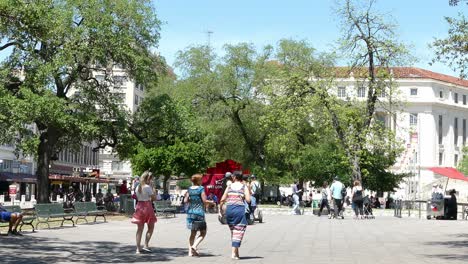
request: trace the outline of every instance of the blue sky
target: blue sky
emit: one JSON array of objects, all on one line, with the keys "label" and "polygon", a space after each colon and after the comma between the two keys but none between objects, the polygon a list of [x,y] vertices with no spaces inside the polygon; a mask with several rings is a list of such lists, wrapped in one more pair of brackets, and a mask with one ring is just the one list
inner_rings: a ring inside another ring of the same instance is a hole
[{"label": "blue sky", "polygon": [[[224,44],[233,44],[241,42],[250,42],[259,47],[269,44],[275,44],[283,38],[306,39],[319,51],[329,51],[340,35],[337,16],[333,14],[332,8],[335,4],[335,0],[238,0],[234,1],[222,0],[153,0],[160,20],[164,22],[162,26],[161,37],[158,51],[165,57],[169,64],[173,64],[177,50],[182,50],[191,45],[207,44],[207,31],[213,31],[211,38],[211,45],[220,52]],[[451,75],[457,75],[444,64],[428,65],[433,52],[427,48],[434,37],[444,37],[447,33],[447,25],[443,16],[455,16],[459,11],[468,14],[468,7],[464,4],[457,7],[450,7],[447,0],[379,0],[378,5],[379,11],[391,14],[399,25],[398,32],[401,40],[408,44],[413,46],[412,53],[419,60],[413,66]]]}]

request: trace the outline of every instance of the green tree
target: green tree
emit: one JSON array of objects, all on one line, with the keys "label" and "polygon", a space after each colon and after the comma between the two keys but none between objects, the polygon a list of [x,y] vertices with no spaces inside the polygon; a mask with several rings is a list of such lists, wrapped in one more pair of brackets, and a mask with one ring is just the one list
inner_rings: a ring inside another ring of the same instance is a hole
[{"label": "green tree", "polygon": [[178,53],[176,67],[180,69],[182,74],[179,84],[182,88],[189,89],[192,96],[191,101],[193,110],[200,114],[203,125],[211,131],[210,136],[218,155],[219,159],[231,158],[239,161],[248,167],[257,166],[263,168],[265,163],[264,145],[267,132],[258,126],[258,120],[265,108],[259,98],[255,88],[263,81],[261,69],[267,62],[271,53],[271,47],[267,47],[258,53],[252,44],[242,43],[241,44],[224,46],[225,55],[219,58],[210,47],[205,46],[191,47]]},{"label": "green tree", "polygon": [[191,185],[192,187],[192,184],[190,180],[188,179],[182,179],[184,180],[180,180],[177,182],[177,186],[182,189],[188,189]]},{"label": "green tree", "polygon": [[463,154],[463,158],[462,159],[459,163],[457,169],[461,172],[466,175],[468,175],[468,147],[464,147],[462,150]]},{"label": "green tree", "polygon": [[192,142],[187,142],[177,141],[171,145],[164,145],[159,147],[145,148],[140,148],[137,154],[132,157],[132,169],[135,174],[140,174],[147,170],[149,170],[155,174],[163,176],[163,189],[166,194],[168,191],[167,181],[174,175],[179,175],[183,173],[186,175],[190,175],[201,172],[208,164],[206,149],[202,145]]},{"label": "green tree", "polygon": [[[20,0],[1,0],[0,5],[0,33],[2,45],[0,51],[5,55],[0,67],[0,120],[2,124],[0,133],[2,141],[17,140],[18,150],[37,155],[38,202],[47,203],[49,198],[49,165],[51,160],[56,159],[57,153],[64,147],[77,147],[84,142],[90,142],[99,138],[99,147],[117,146],[121,131],[120,127],[126,123],[127,114],[120,109],[118,96],[110,92],[110,86],[115,80],[113,70],[116,66],[121,67],[127,72],[126,77],[140,84],[151,83],[157,75],[154,70],[160,65],[158,58],[150,53],[150,49],[156,46],[159,38],[159,22],[149,1],[141,0],[130,1],[120,0],[111,1],[89,0],[32,1]],[[96,78],[96,71],[103,75],[102,79]]]},{"label": "green tree", "polygon": [[[367,91],[367,98],[362,104],[354,103],[350,100],[338,100],[329,96],[331,92],[327,89],[318,90],[317,95],[330,116],[331,123],[352,167],[352,173],[353,179],[362,180],[361,158],[368,144],[376,144],[376,137],[372,137],[376,111],[376,107],[384,108],[387,115],[392,116],[395,110],[391,108],[395,93],[395,86],[391,72],[391,67],[407,62],[409,55],[405,46],[398,41],[395,34],[396,25],[385,21],[385,16],[374,10],[375,1],[365,1],[366,5],[361,5],[355,1],[347,0],[342,7],[337,11],[342,20],[343,35],[340,41],[342,54],[350,60],[350,67],[342,72],[334,72],[335,77],[348,77],[352,72],[356,80],[355,88],[364,87]],[[384,93],[390,106],[379,105],[378,97]],[[331,83],[334,88],[337,83]]]},{"label": "green tree", "polygon": [[436,38],[430,46],[435,51],[435,58],[433,59],[431,64],[435,62],[441,62],[446,64],[454,70],[454,71],[459,72],[460,78],[465,79],[468,77],[468,22],[464,14],[460,13],[457,18],[445,17],[445,19],[449,25],[448,36],[445,38]]}]

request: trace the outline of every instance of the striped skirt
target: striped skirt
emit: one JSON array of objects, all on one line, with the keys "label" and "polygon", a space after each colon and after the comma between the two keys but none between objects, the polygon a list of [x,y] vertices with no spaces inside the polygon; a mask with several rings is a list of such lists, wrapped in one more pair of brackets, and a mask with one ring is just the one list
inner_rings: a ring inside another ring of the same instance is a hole
[{"label": "striped skirt", "polygon": [[245,205],[228,205],[226,211],[226,217],[227,223],[231,231],[232,247],[240,247],[243,238],[246,230],[247,224],[247,220],[245,214]]}]

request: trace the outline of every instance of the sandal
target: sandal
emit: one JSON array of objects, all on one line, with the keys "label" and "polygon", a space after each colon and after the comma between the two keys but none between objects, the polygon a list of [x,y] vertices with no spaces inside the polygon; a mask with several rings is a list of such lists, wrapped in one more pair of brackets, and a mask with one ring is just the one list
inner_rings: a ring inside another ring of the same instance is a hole
[{"label": "sandal", "polygon": [[198,257],[199,257],[199,253],[195,248],[191,247],[190,250],[191,248],[191,256]]}]

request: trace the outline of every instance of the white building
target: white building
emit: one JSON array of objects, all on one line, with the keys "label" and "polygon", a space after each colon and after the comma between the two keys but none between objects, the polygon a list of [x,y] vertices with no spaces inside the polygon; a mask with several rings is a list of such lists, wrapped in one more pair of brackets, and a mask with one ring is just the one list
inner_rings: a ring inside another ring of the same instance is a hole
[{"label": "white building", "polygon": [[[143,100],[145,95],[144,89],[142,85],[139,85],[129,78],[125,70],[115,67],[113,67],[112,74],[113,84],[111,88],[111,92],[118,95],[122,100],[122,107],[126,110],[132,113],[136,111]],[[131,163],[128,161],[121,161],[112,148],[108,147],[105,149],[101,149],[99,157],[99,166],[101,174],[115,179],[122,180],[130,178],[132,175]],[[99,81],[104,81],[105,76],[103,73],[95,72],[95,78]]]},{"label": "white building", "polygon": [[[468,81],[418,68],[408,67],[397,67],[392,69],[394,79],[397,84],[397,95],[401,101],[401,110],[392,116],[377,113],[378,118],[385,122],[390,127],[396,131],[397,137],[403,140],[405,145],[405,151],[392,169],[399,172],[410,172],[414,175],[406,180],[398,194],[407,199],[428,199],[433,183],[440,183],[445,188],[448,179],[447,176],[453,176],[453,170],[443,168],[447,167],[456,168],[463,155],[462,148],[466,145],[467,137],[467,130],[468,108],[467,102],[468,92]],[[356,81],[351,73],[348,78],[338,80],[337,97],[367,97],[367,91],[363,88],[355,88]],[[449,180],[447,190],[455,188],[458,192],[458,199],[464,201],[468,200],[468,182]],[[384,94],[378,99],[384,102],[389,94]],[[434,173],[435,169],[439,173]]]}]

